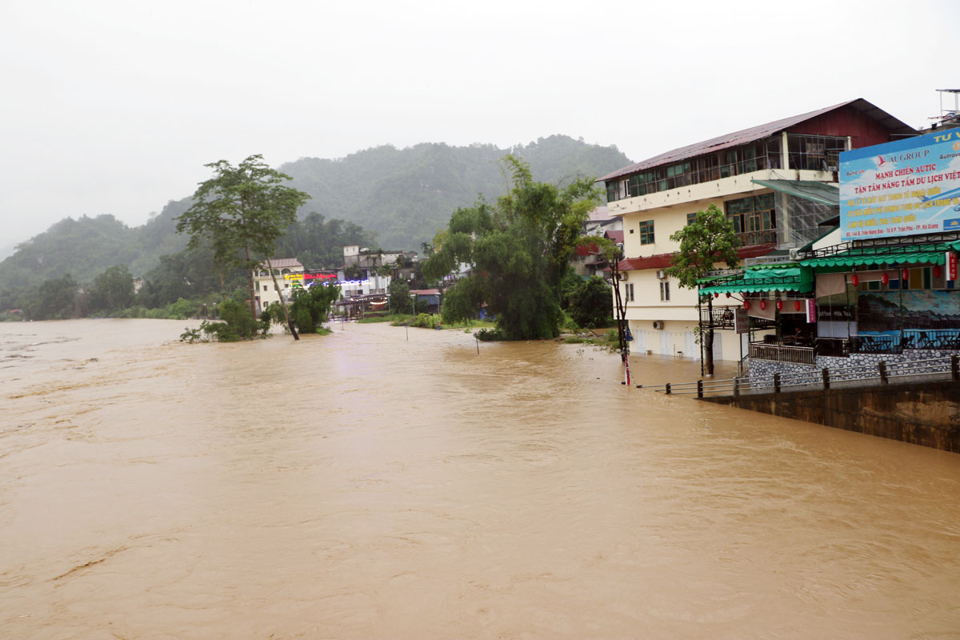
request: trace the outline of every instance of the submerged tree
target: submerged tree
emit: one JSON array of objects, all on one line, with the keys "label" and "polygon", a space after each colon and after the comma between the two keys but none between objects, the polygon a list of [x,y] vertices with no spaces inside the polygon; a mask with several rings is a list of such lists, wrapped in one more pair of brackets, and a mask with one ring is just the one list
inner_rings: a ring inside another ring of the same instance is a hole
[{"label": "submerged tree", "polygon": [[[309,198],[308,194],[282,184],[290,177],[271,168],[264,162],[261,155],[251,155],[236,167],[224,160],[204,165],[213,169],[214,177],[201,183],[194,196],[194,205],[178,218],[177,233],[189,233],[191,237],[189,247],[196,248],[204,237],[210,241],[216,263],[226,267],[240,267],[248,272],[250,315],[256,319],[253,270],[259,268],[263,261],[254,255],[262,256],[273,278],[275,289],[280,291],[270,258],[275,250],[277,241],[296,219],[296,212]],[[287,325],[297,340],[297,334],[281,295],[281,304]]]},{"label": "submerged tree", "polygon": [[340,299],[341,295],[340,287],[333,284],[317,284],[306,290],[297,288],[293,294],[293,301],[290,312],[292,319],[298,330],[304,333],[317,333],[317,328],[328,319],[333,303]]},{"label": "submerged tree", "polygon": [[504,160],[512,175],[513,187],[493,205],[482,200],[473,207],[458,209],[452,216],[447,230],[438,234],[433,243],[433,253],[424,266],[424,274],[428,280],[437,281],[463,264],[470,265],[470,274],[462,277],[446,295],[443,314],[447,322],[466,319],[478,313],[483,303],[496,318],[498,330],[508,339],[552,338],[559,334],[562,318],[560,303],[560,285],[580,236],[583,223],[599,201],[599,194],[590,179],[579,179],[563,188],[551,184],[534,182],[528,164],[508,154]]},{"label": "submerged tree", "polygon": [[[730,268],[736,268],[739,263],[737,249],[741,243],[735,233],[733,224],[716,205],[712,204],[706,209],[697,213],[694,221],[670,236],[670,240],[681,243],[679,251],[673,254],[670,267],[666,271],[668,275],[677,278],[681,287],[695,289],[699,280],[707,276],[717,263],[724,263]],[[713,347],[714,335],[711,321],[703,337],[704,363],[707,375],[713,376]],[[708,312],[712,315],[712,301],[708,296]]]}]

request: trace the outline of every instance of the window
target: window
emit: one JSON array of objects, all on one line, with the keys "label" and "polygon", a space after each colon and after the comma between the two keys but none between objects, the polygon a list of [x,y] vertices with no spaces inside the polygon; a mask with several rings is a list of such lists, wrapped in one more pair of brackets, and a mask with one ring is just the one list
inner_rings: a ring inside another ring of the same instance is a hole
[{"label": "window", "polygon": [[628,302],[634,302],[634,284],[631,283],[626,285],[626,297]]},{"label": "window", "polygon": [[696,220],[697,213],[689,213],[686,217],[686,222],[687,226],[693,224]]},{"label": "window", "polygon": [[745,245],[750,245],[776,242],[776,221],[775,198],[773,193],[726,201],[724,204],[727,217],[733,222],[735,233],[739,235]]},{"label": "window", "polygon": [[846,150],[846,137],[824,136],[801,134],[788,134],[789,169],[795,169],[821,171],[836,170],[839,164],[839,154]]},{"label": "window", "polygon": [[670,301],[670,294],[669,281],[660,281],[660,297],[661,301]]},{"label": "window", "polygon": [[645,221],[640,223],[639,227],[641,244],[652,244],[655,242],[654,237],[654,221]]}]

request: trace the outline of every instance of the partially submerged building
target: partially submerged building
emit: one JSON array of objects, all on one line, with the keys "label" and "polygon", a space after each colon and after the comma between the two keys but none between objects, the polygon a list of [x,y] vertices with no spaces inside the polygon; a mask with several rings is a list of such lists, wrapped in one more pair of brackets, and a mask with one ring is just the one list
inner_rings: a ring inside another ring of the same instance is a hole
[{"label": "partially submerged building", "polygon": [[[731,220],[742,243],[739,258],[757,262],[789,261],[789,252],[810,249],[829,230],[822,224],[838,217],[837,194],[840,153],[915,135],[914,129],[865,100],[858,99],[728,134],[670,151],[602,176],[610,214],[623,219],[624,258],[619,264],[622,279],[619,284],[635,352],[700,357],[695,334],[702,321],[698,291],[679,288],[678,283],[665,272],[680,245],[669,237],[693,220],[697,212],[714,203]],[[740,361],[749,351],[750,333],[720,332],[714,342],[714,359]],[[755,293],[774,295],[791,291],[808,293],[798,274],[770,273],[752,284]],[[735,310],[743,306],[732,290],[716,298],[715,317],[706,320],[734,329]],[[752,308],[766,313],[766,303]]]},{"label": "partially submerged building", "polygon": [[[960,128],[843,152],[840,157],[839,227],[832,241],[795,248],[776,263],[748,262],[744,271],[703,282],[699,294],[718,300],[732,294],[743,335],[753,336],[748,346],[750,380],[758,385],[769,384],[774,373],[789,374],[817,369],[861,365],[874,368],[882,361],[888,365],[960,354],[960,290],[956,261],[960,248]],[[764,329],[762,339],[756,339],[758,327]]]}]

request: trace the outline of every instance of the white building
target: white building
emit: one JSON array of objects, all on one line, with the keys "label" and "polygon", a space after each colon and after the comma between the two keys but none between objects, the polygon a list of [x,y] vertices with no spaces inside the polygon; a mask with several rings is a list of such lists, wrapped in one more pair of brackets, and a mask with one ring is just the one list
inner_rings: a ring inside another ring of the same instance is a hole
[{"label": "white building", "polygon": [[[270,260],[273,270],[272,276],[266,264],[262,263],[259,269],[254,271],[254,284],[255,298],[257,302],[258,310],[262,311],[265,307],[274,302],[280,302],[280,297],[282,293],[285,299],[289,297],[289,292],[293,285],[293,281],[285,276],[298,273],[302,274],[305,270],[302,264],[294,258],[275,258]],[[276,276],[276,287],[274,283],[273,276]]]},{"label": "white building", "polygon": [[[741,259],[761,257],[777,249],[801,248],[819,238],[821,210],[795,206],[797,193],[829,183],[836,186],[840,152],[888,141],[895,136],[916,134],[913,129],[865,100],[859,99],[747,129],[669,151],[599,178],[605,183],[609,212],[623,219],[624,257],[619,266],[622,273],[621,292],[634,342],[630,345],[633,352],[690,357],[700,357],[694,331],[699,325],[696,290],[683,289],[664,273],[679,245],[669,237],[691,222],[697,212],[714,204],[727,214],[743,244],[739,252]],[[715,334],[714,359],[737,361],[748,350],[734,331],[720,331]],[[736,299],[720,298],[714,302],[714,309],[741,306]]]}]

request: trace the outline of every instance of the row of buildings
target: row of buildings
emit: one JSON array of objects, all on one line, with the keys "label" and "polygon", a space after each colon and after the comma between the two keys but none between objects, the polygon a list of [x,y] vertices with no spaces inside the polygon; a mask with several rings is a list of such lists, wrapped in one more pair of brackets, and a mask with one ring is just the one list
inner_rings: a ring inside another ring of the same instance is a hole
[{"label": "row of buildings", "polygon": [[[960,142],[951,135],[958,116],[948,113],[938,128],[923,134],[867,100],[857,99],[675,149],[602,176],[610,216],[620,221],[624,255],[618,283],[632,337],[632,352],[701,358],[696,331],[715,328],[714,360],[748,362],[752,377],[811,365],[828,366],[833,358],[887,359],[919,357],[932,351],[960,349],[960,297],[950,273],[960,242]],[[717,271],[696,290],[684,289],[665,272],[680,245],[669,238],[712,204],[723,210],[741,241],[741,269],[729,272]]]},{"label": "row of buildings", "polygon": [[[257,308],[261,311],[272,303],[280,302],[281,296],[288,301],[293,290],[331,283],[341,288],[342,298],[336,304],[336,315],[359,316],[366,312],[388,310],[388,292],[390,284],[396,278],[410,280],[419,257],[415,251],[393,251],[371,250],[355,245],[343,246],[344,262],[340,268],[333,270],[307,270],[296,258],[275,258],[270,261],[270,266],[263,264],[254,274],[254,292]],[[411,291],[420,305],[433,313],[440,308],[440,291],[433,289]]]}]

